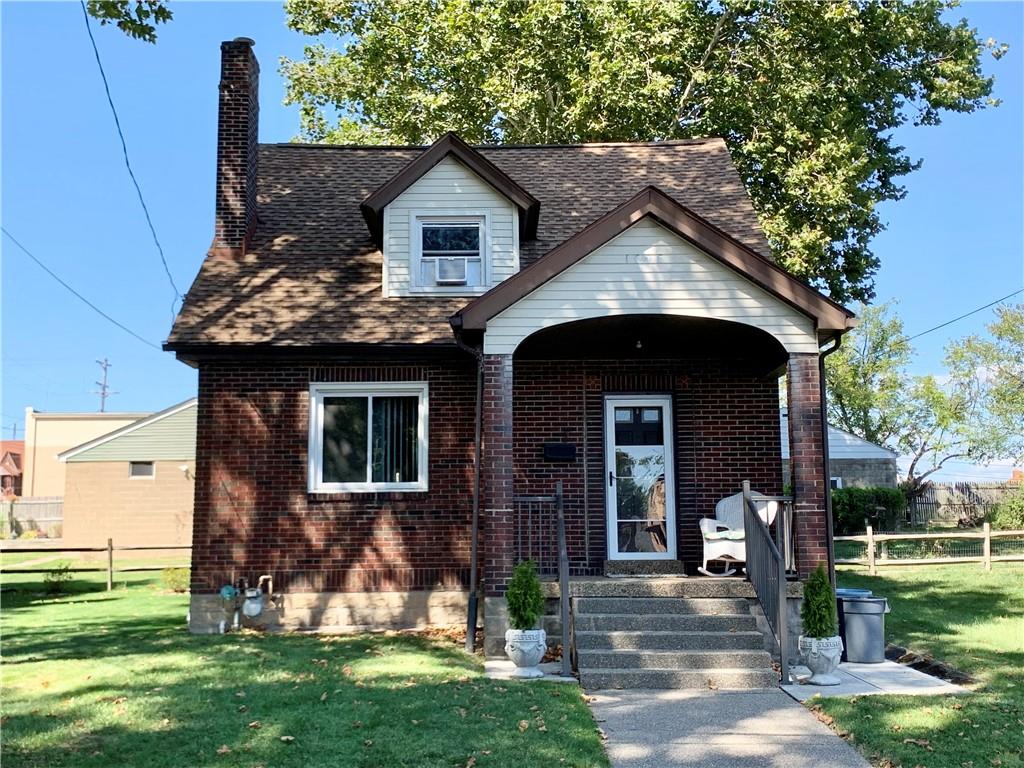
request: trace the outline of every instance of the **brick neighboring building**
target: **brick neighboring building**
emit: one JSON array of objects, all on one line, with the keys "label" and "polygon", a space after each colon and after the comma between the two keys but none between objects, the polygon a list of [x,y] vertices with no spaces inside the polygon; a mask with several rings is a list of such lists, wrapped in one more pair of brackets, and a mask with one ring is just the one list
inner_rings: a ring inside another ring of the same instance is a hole
[{"label": "brick neighboring building", "polygon": [[[65,486],[63,506],[63,544],[72,547],[105,547],[109,538],[119,547],[191,546],[194,494],[197,401],[193,398],[62,452],[58,457],[65,468]],[[188,560],[186,552],[169,550],[165,552],[147,550],[138,553],[120,552],[117,557],[150,557],[167,554]]]},{"label": "brick neighboring building", "polygon": [[[691,574],[702,559],[698,521],[748,479],[759,492],[781,493],[778,377],[789,372],[796,567],[802,575],[830,558],[820,374],[821,352],[854,324],[852,314],[778,268],[722,139],[636,144],[470,147],[450,133],[428,147],[261,145],[256,140],[258,66],[248,39],[222,43],[215,238],[165,345],[199,374],[191,629],[213,632],[224,612],[217,590],[233,578],[272,574],[277,597],[264,619],[288,627],[380,627],[465,622],[476,470],[481,474],[479,574],[487,619],[488,651],[500,643],[504,590],[514,563],[547,534],[527,519],[520,497],[551,493],[557,480],[564,482],[570,564],[575,577],[599,577],[609,563],[666,561]],[[481,462],[475,463],[475,429],[482,430]],[[475,423],[478,381],[482,416]]]}]

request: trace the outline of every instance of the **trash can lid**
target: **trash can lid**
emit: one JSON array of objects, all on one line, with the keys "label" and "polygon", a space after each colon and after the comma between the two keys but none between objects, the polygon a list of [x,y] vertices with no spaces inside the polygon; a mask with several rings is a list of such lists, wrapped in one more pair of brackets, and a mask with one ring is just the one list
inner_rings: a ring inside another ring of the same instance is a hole
[{"label": "trash can lid", "polygon": [[843,609],[845,614],[882,614],[889,613],[889,606],[886,598],[880,597],[854,597],[852,598],[843,598]]},{"label": "trash can lid", "polygon": [[871,597],[873,594],[872,590],[856,588],[836,588],[836,596],[839,598],[852,598]]}]

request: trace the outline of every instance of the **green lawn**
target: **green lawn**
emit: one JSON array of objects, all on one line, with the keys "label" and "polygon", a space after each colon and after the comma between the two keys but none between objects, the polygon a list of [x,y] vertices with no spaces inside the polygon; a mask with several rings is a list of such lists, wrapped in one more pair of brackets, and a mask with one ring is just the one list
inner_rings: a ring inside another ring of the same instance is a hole
[{"label": "green lawn", "polygon": [[924,567],[912,566],[886,569],[873,578],[860,569],[840,569],[839,586],[868,588],[889,598],[893,612],[886,617],[886,640],[929,654],[975,677],[979,682],[975,693],[968,696],[917,697],[901,696],[827,698],[808,702],[834,720],[834,727],[858,744],[877,765],[938,768],[1024,767],[1024,568],[1016,564],[996,564],[988,574],[977,564]]},{"label": "green lawn", "polygon": [[498,766],[521,765],[607,766],[607,761],[593,719],[578,687],[560,684],[489,681],[482,676],[481,663],[453,644],[410,635],[304,636],[245,633],[222,636],[191,636],[184,630],[187,597],[164,593],[158,588],[159,574],[127,574],[118,577],[129,586],[106,593],[99,577],[81,576],[74,583],[75,595],[48,599],[35,592],[40,583],[5,581],[2,610],[2,756],[4,768],[75,766],[79,768],[143,765],[151,768],[194,766],[311,766]]}]

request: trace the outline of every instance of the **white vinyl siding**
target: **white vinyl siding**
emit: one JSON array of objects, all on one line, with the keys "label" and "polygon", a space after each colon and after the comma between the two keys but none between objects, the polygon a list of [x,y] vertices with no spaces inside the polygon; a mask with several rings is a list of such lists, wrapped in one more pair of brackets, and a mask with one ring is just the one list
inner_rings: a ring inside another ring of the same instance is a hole
[{"label": "white vinyl siding", "polygon": [[129,461],[142,462],[184,460],[194,460],[196,451],[197,407],[194,402],[180,410],[158,419],[147,417],[138,427],[78,453],[66,460],[72,462]]},{"label": "white vinyl siding", "polygon": [[777,339],[790,353],[818,353],[814,321],[647,217],[625,231],[487,322],[484,351],[489,354],[511,354],[523,339],[541,329],[581,319],[630,314],[665,314],[719,319],[747,324],[762,329]]},{"label": "white vinyl siding", "polygon": [[[519,268],[517,228],[518,224],[518,209],[510,201],[471,171],[449,156],[443,160],[414,183],[385,208],[383,248],[384,258],[384,296],[404,296],[417,293],[437,293],[453,295],[476,295],[516,273]],[[485,218],[487,230],[483,247],[488,262],[484,269],[485,285],[476,287],[418,289],[413,285],[411,269],[412,254],[411,237],[415,235],[415,221],[417,216],[475,216]]]}]

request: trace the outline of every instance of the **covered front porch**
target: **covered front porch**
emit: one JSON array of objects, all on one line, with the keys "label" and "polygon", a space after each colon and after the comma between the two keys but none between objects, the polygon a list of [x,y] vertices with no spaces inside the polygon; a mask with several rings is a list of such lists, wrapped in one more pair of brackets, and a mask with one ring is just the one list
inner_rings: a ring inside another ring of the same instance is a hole
[{"label": "covered front porch", "polygon": [[[486,594],[498,596],[515,562],[530,557],[550,572],[555,562],[554,530],[540,500],[562,482],[569,563],[573,576],[642,573],[696,574],[703,561],[703,541],[698,521],[714,515],[717,502],[740,491],[745,479],[755,491],[773,497],[792,492],[792,514],[779,517],[792,523],[790,567],[803,574],[827,558],[824,508],[826,481],[823,462],[817,355],[789,354],[772,336],[752,326],[720,320],[660,315],[627,315],[576,321],[539,331],[523,341],[512,355],[485,356],[483,563]],[[788,372],[792,455],[792,478],[783,478],[779,410],[779,377]]]}]

